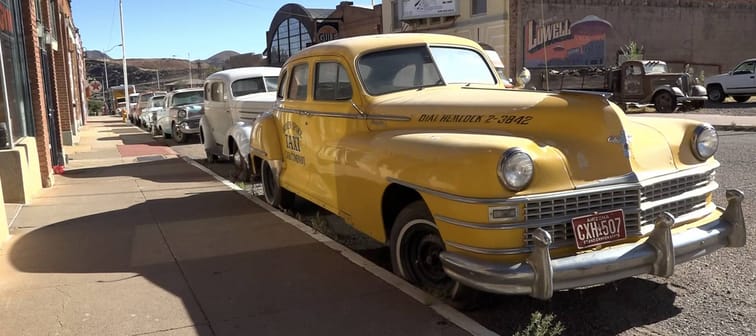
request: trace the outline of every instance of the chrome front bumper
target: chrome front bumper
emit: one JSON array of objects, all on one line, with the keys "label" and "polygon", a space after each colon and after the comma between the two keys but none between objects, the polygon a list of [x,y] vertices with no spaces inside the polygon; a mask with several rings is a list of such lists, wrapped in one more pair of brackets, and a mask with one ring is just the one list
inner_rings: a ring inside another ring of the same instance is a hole
[{"label": "chrome front bumper", "polygon": [[659,216],[647,240],[643,242],[625,244],[563,258],[551,259],[549,249],[552,239],[548,232],[540,229],[534,234],[536,242],[534,249],[525,262],[514,264],[504,264],[487,262],[450,252],[442,252],[441,259],[446,273],[452,278],[467,286],[488,292],[504,294],[527,294],[539,299],[550,299],[555,290],[586,287],[605,283],[642,274],[650,274],[666,277],[673,275],[674,265],[701,257],[723,247],[743,247],[746,240],[745,224],[741,204],[745,194],[738,190],[728,190],[726,194],[728,205],[721,217],[702,226],[674,234],[670,231],[675,219],[668,213]]}]

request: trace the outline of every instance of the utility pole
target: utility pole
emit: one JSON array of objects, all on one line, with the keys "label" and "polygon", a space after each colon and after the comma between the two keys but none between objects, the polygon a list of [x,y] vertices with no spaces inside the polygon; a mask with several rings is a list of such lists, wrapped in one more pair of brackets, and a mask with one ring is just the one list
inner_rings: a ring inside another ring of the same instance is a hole
[{"label": "utility pole", "polygon": [[159,69],[156,69],[157,81],[157,90],[160,90],[160,80]]},{"label": "utility pole", "polygon": [[192,78],[192,65],[191,60],[190,53],[187,53],[188,57],[189,71],[189,86],[190,88],[193,87]]},{"label": "utility pole", "polygon": [[[127,64],[126,60],[125,39],[124,29],[123,10],[123,0],[119,0],[120,14],[121,41],[123,70],[124,84],[126,107],[126,116],[130,116],[130,92],[128,82]],[[126,119],[124,116],[124,121]]]}]

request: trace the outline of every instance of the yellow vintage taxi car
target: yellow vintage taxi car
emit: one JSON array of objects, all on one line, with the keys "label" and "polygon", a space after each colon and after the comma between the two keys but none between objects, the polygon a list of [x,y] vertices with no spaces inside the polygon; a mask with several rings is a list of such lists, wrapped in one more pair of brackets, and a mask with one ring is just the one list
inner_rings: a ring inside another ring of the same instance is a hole
[{"label": "yellow vintage taxi car", "polygon": [[386,34],[341,39],[308,47],[290,58],[281,69],[276,104],[256,120],[250,139],[254,170],[261,177],[265,200],[274,206],[287,207],[295,194],[333,212],[360,231],[389,246],[394,272],[420,288],[454,297],[462,287],[496,293],[523,294],[546,300],[557,290],[586,287],[646,273],[671,277],[675,265],[705,255],[723,247],[737,247],[745,245],[745,225],[741,207],[742,191],[727,190],[727,207],[716,207],[711,196],[719,188],[714,176],[719,164],[713,157],[718,145],[717,132],[710,125],[679,119],[630,118],[602,96],[575,92],[540,92],[507,89],[478,44],[463,38],[434,34]]}]

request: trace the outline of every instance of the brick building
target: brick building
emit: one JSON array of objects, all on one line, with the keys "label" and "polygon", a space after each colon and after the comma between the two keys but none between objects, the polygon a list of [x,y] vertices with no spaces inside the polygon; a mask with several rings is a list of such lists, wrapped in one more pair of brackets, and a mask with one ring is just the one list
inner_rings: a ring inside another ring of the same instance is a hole
[{"label": "brick building", "polygon": [[667,61],[673,71],[680,71],[687,64],[707,75],[727,71],[741,60],[755,56],[750,32],[756,31],[756,0],[543,0],[537,1],[515,0],[451,0],[442,2],[441,6],[417,7],[418,1],[400,0],[383,1],[383,32],[430,32],[450,34],[469,38],[492,46],[501,55],[509,76],[515,76],[517,71],[524,66],[539,72],[547,66],[607,66],[617,64],[620,49],[633,41],[643,46],[646,58]]},{"label": "brick building", "polygon": [[334,9],[318,9],[306,8],[298,4],[289,3],[281,7],[274,16],[271,22],[270,27],[266,34],[267,47],[263,54],[267,56],[269,66],[281,66],[288,57],[311,45],[339,38],[362,35],[375,34],[381,34],[381,5],[377,5],[372,8],[367,8],[355,6],[349,1],[343,1]]},{"label": "brick building", "polygon": [[[54,166],[65,165],[64,145],[74,144],[77,140],[79,127],[86,121],[86,105],[83,51],[79,34],[72,20],[70,0],[0,0],[0,48],[2,63],[0,70],[0,125],[8,141],[0,144],[0,187],[3,196],[0,203],[29,203],[32,197],[44,187],[51,187],[54,183]],[[0,216],[0,239],[6,227],[5,216]]]}]

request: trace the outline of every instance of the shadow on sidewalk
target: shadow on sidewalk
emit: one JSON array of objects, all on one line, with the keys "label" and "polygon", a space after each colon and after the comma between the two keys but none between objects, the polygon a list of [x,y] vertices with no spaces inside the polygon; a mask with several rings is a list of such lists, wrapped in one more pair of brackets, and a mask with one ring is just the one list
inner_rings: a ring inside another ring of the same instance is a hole
[{"label": "shadow on sidewalk", "polygon": [[63,176],[69,178],[86,180],[92,178],[115,177],[134,177],[160,183],[197,182],[214,181],[216,179],[207,174],[199,173],[197,168],[185,163],[182,159],[175,158],[128,164],[115,165],[105,167],[85,168],[65,171]]},{"label": "shadow on sidewalk", "polygon": [[[131,207],[55,223],[21,235],[8,252],[9,261],[21,272],[61,274],[80,273],[134,273],[181,299],[183,308],[157,301],[146,290],[131,291],[132,278],[104,274],[93,276],[98,287],[107,289],[107,298],[96,298],[86,304],[109,310],[99,315],[114,316],[113,328],[128,323],[115,318],[124,314],[127,309],[116,303],[119,293],[132,293],[144,305],[158,305],[169,316],[187,314],[198,333],[207,325],[210,334],[269,335],[326,335],[345,334],[378,335],[400,334],[429,335],[456,334],[458,329],[428,315],[428,310],[352,264],[328,248],[232,191],[202,193],[182,198],[153,199]],[[413,315],[422,317],[421,321],[412,320]],[[147,333],[154,330],[134,330]]]}]

